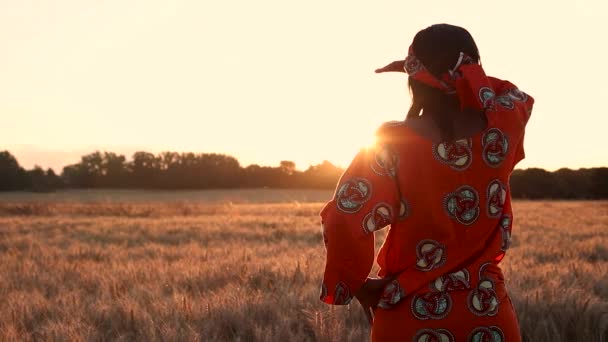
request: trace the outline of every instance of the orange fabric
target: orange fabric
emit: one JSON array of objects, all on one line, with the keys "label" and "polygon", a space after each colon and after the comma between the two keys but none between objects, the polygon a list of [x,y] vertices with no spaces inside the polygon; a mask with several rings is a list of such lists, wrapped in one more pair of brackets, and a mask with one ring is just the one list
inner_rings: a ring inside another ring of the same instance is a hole
[{"label": "orange fabric", "polygon": [[327,258],[320,299],[329,304],[348,304],[369,275],[374,257],[374,231],[391,226],[377,259],[380,269],[378,277],[394,276],[398,279],[386,287],[373,324],[373,340],[378,341],[417,336],[416,341],[448,341],[472,339],[478,341],[518,341],[519,335],[516,318],[506,292],[499,264],[509,245],[513,219],[508,179],[516,163],[524,158],[523,136],[534,100],[508,82],[489,77],[481,80],[483,86],[477,89],[472,81],[466,91],[470,94],[478,94],[480,102],[486,109],[488,128],[471,137],[451,142],[434,143],[418,134],[402,122],[387,123],[379,129],[377,147],[359,152],[340,180],[333,198],[323,209],[321,215]]}]

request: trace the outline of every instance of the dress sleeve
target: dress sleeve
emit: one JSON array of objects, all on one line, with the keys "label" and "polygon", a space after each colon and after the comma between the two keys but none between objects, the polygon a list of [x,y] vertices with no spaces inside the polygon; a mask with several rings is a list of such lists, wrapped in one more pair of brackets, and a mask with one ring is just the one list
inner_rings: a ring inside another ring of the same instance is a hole
[{"label": "dress sleeve", "polygon": [[513,164],[513,168],[522,160],[525,158],[524,141],[524,135],[522,135],[522,137],[518,143],[515,152],[514,160]]},{"label": "dress sleeve", "polygon": [[321,218],[326,252],[326,263],[320,298],[324,302],[328,304],[343,305],[348,304],[356,292],[363,284],[368,276],[373,264],[374,254],[374,231],[381,229],[392,223],[399,216],[401,208],[396,180],[396,175],[398,164],[398,156],[389,145],[378,145],[372,149],[361,150],[341,177],[333,198],[321,211]]},{"label": "dress sleeve", "polygon": [[525,132],[525,128],[531,116],[532,111],[534,103],[534,99],[530,96],[522,92],[520,93],[524,95],[524,100],[521,106],[517,106],[520,112],[520,119],[522,123],[523,131],[520,139],[517,144],[514,158],[513,167],[515,167],[519,162],[525,158],[524,141]]}]

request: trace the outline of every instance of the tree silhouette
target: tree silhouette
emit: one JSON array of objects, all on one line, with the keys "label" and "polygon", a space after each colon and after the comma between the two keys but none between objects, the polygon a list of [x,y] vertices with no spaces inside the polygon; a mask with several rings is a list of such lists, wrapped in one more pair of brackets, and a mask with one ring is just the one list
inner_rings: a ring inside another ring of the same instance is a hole
[{"label": "tree silhouette", "polygon": [[160,178],[161,166],[161,160],[152,154],[147,152],[136,152],[133,156],[133,161],[129,164],[132,177],[130,177],[132,186],[140,188],[144,188],[156,183]]},{"label": "tree silhouette", "polygon": [[290,161],[281,161],[280,164],[281,171],[285,173],[285,174],[292,175],[296,172],[296,166],[294,162]]},{"label": "tree silhouette", "polygon": [[7,151],[2,151],[0,154],[0,191],[5,191],[20,190],[25,188],[27,184],[26,179],[26,174],[25,170],[21,167],[14,156]]},{"label": "tree silhouette", "polygon": [[104,152],[102,159],[102,178],[101,183],[103,187],[116,188],[126,187],[129,185],[128,181],[129,171],[125,156],[116,154],[111,152]]}]

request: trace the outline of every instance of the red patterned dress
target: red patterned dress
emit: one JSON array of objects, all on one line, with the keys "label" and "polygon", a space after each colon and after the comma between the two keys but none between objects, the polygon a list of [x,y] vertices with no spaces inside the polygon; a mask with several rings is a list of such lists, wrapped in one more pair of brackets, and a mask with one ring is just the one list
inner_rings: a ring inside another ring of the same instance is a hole
[{"label": "red patterned dress", "polygon": [[513,308],[505,288],[503,275],[498,265],[509,247],[513,220],[509,182],[509,178],[516,163],[524,158],[523,138],[534,100],[508,82],[485,76],[479,65],[469,73],[464,69],[468,94],[477,95],[480,107],[485,109],[488,124],[486,129],[473,136],[449,142],[435,143],[418,134],[403,122],[389,122],[379,129],[377,147],[361,151],[340,179],[334,197],[321,212],[327,259],[320,299],[328,304],[347,305],[369,275],[374,259],[374,231],[391,226],[377,259],[380,266],[379,277],[395,276],[396,280],[386,286],[374,318],[372,333],[372,341],[520,341],[519,328]]}]

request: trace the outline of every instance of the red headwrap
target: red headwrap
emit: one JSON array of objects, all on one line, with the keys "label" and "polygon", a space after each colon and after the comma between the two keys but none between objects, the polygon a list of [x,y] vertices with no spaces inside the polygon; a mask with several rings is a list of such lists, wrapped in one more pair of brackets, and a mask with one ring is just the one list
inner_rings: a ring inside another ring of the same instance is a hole
[{"label": "red headwrap", "polygon": [[443,74],[438,78],[429,72],[421,62],[415,55],[412,47],[410,46],[408,55],[404,62],[404,69],[407,74],[414,79],[424,84],[441,90],[448,94],[457,94],[462,108],[488,109],[493,106],[495,98],[495,93],[492,87],[490,79],[486,75],[481,65],[480,65],[469,56],[461,52],[458,60],[454,68]]}]

